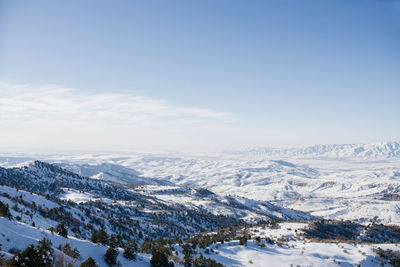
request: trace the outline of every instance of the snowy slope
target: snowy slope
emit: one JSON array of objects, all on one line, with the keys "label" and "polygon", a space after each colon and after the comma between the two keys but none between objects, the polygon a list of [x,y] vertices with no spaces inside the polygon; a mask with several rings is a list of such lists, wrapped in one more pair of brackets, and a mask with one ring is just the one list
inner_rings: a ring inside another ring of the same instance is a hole
[{"label": "snowy slope", "polygon": [[[73,248],[77,248],[79,250],[82,260],[74,260],[70,262],[75,262],[75,266],[78,266],[81,262],[90,257],[92,257],[100,267],[106,267],[108,266],[103,259],[105,253],[108,247],[92,243],[89,241],[75,238],[71,236],[69,238],[65,238],[58,235],[54,234],[47,230],[40,229],[18,222],[8,220],[4,218],[0,218],[0,233],[5,233],[0,236],[0,243],[2,243],[2,251],[8,251],[13,248],[23,250],[27,245],[32,244],[37,245],[39,240],[46,238],[51,240],[55,253],[60,253],[57,247],[66,243],[69,243]],[[137,261],[133,262],[124,258],[121,249],[117,260],[124,266],[149,266],[149,255],[139,256]],[[13,255],[7,253],[8,257]]]},{"label": "snowy slope", "polygon": [[[300,223],[284,222],[273,228],[262,226],[239,227],[235,232],[237,236],[242,236],[245,234],[252,238],[243,246],[238,239],[234,237],[230,240],[223,243],[219,242],[214,242],[205,249],[197,249],[197,253],[202,254],[206,257],[211,258],[228,266],[246,266],[269,267],[292,266],[359,266],[389,266],[389,264],[385,265],[381,265],[382,261],[376,254],[375,249],[379,248],[400,251],[396,244],[387,244],[378,243],[374,244],[366,243],[357,243],[334,241],[318,241],[305,238],[302,233],[308,226],[304,223]],[[201,234],[208,235],[212,236],[218,233],[214,232]],[[225,233],[228,229],[223,229]]]},{"label": "snowy slope", "polygon": [[[338,242],[314,242],[308,239],[298,238],[298,233],[308,225],[303,223],[281,223],[278,228],[273,229],[257,226],[247,228],[245,232],[254,237],[259,237],[261,241],[249,240],[246,245],[240,245],[238,240],[229,241],[222,244],[218,242],[210,245],[205,249],[197,247],[192,255],[197,258],[201,253],[204,257],[213,259],[227,266],[251,266],[264,267],[295,266],[355,266],[359,264],[370,267],[381,266],[381,260],[373,250],[377,248],[390,249],[400,251],[396,244],[357,244]],[[12,254],[6,252],[12,249],[18,249],[22,250],[29,244],[36,244],[44,237],[51,240],[55,254],[61,254],[57,246],[69,243],[72,248],[78,248],[80,255],[80,259],[71,259],[72,266],[77,266],[88,257],[92,257],[100,267],[108,266],[103,259],[107,246],[96,244],[89,241],[69,236],[65,238],[40,227],[33,227],[26,223],[0,218],[0,241],[3,245],[2,250],[6,257],[12,257]],[[150,266],[151,255],[139,253],[136,260],[130,261],[123,257],[123,249],[120,248],[117,260],[121,266],[144,267]],[[179,252],[177,256],[183,261],[182,247],[175,245],[175,250]],[[265,238],[272,240],[273,244],[266,242]],[[274,243],[282,239],[284,243]],[[174,266],[183,266],[176,262]],[[37,218],[38,224],[42,223]],[[260,246],[261,242],[264,246]]]}]

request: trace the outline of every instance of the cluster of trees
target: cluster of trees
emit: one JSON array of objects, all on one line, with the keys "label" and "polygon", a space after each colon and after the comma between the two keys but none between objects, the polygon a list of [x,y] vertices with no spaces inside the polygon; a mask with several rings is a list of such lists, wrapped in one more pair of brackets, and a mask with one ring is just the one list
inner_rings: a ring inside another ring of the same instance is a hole
[{"label": "cluster of trees", "polygon": [[183,250],[184,258],[185,267],[191,267],[193,264],[193,259],[192,255],[196,246],[194,245],[192,245],[192,246],[186,243],[182,245]]},{"label": "cluster of trees", "polygon": [[[65,261],[64,254],[67,255],[73,259],[80,259],[80,251],[76,248],[72,248],[70,244],[68,243],[59,246],[58,249],[63,253],[56,255],[53,250],[51,239],[43,238],[36,247],[32,244],[28,245],[23,251],[16,249],[11,249],[9,252],[15,255],[9,259],[0,259],[1,266],[6,267],[25,267],[29,266],[36,267],[69,266],[76,266],[73,263]],[[79,266],[81,267],[98,267],[97,263],[90,257]]]},{"label": "cluster of trees", "polygon": [[[29,266],[42,267],[59,266],[70,266],[68,261],[71,259],[81,260],[79,249],[73,247],[68,243],[58,246],[58,250],[63,253],[55,253],[52,247],[52,243],[49,239],[43,238],[36,247],[32,243],[22,251],[15,250],[11,252],[15,255],[10,259],[3,261],[2,266],[24,267]],[[147,240],[141,244],[140,250],[145,253],[151,253],[152,255],[150,263],[152,267],[173,267],[174,263],[168,258],[172,256],[175,242],[180,242],[183,249],[185,267],[222,267],[223,265],[212,260],[206,258],[201,255],[197,257],[196,244],[183,243],[180,239],[176,240],[168,239],[161,239],[152,241]],[[112,238],[113,235],[109,235],[103,229],[94,231],[91,239],[102,244],[108,244],[109,246],[104,256],[104,261],[110,266],[119,265],[117,258],[119,254],[119,250]],[[124,249],[123,256],[130,260],[135,260],[139,249],[137,243],[132,240],[123,244]],[[81,263],[80,267],[98,267],[97,263],[90,257]],[[65,236],[66,228],[64,224],[58,224],[56,231],[59,235]],[[75,267],[76,260],[72,263]],[[70,257],[64,258],[64,254]]]},{"label": "cluster of trees", "polygon": [[98,230],[94,230],[92,233],[92,236],[90,237],[90,241],[94,243],[99,243],[103,245],[108,245],[109,242],[108,237],[109,239],[107,232],[102,229]]},{"label": "cluster of trees", "polygon": [[150,266],[153,267],[174,267],[174,263],[168,261],[168,256],[164,253],[166,252],[154,250],[152,253],[152,257],[150,261]]},{"label": "cluster of trees", "polygon": [[51,267],[53,263],[53,253],[52,244],[49,239],[43,238],[45,239],[40,240],[38,245],[36,247],[32,244],[28,245],[22,252],[17,252],[11,259],[3,261],[3,266],[17,266],[15,267],[24,266],[50,267]]},{"label": "cluster of trees", "polygon": [[[51,240],[43,238],[36,247],[32,244],[29,245],[22,251],[15,249],[9,251],[15,255],[9,259],[3,259],[1,262],[1,266],[6,267],[25,267],[29,266],[36,267],[69,266],[75,265],[71,263],[66,262],[63,256],[64,254],[74,259],[80,259],[80,251],[76,248],[72,248],[69,243],[67,243],[58,247],[62,254],[55,255]],[[79,266],[81,267],[98,267],[97,263],[90,257]]]},{"label": "cluster of trees", "polygon": [[5,217],[9,219],[12,219],[12,216],[10,212],[8,204],[4,204],[4,203],[0,201],[0,217]]},{"label": "cluster of trees", "polygon": [[400,243],[400,227],[395,225],[386,225],[374,223],[367,225],[362,225],[358,223],[350,221],[328,220],[321,220],[319,221],[315,221],[310,223],[305,231],[304,230],[306,238],[323,240],[329,242],[333,240],[350,241],[359,241],[377,243]]},{"label": "cluster of trees", "polygon": [[123,256],[130,260],[135,260],[138,251],[138,247],[137,243],[133,240],[128,241],[124,243],[121,235],[117,234],[117,235],[113,234],[109,235],[104,229],[100,229],[98,230],[94,230],[90,239],[92,243],[98,243],[104,245],[108,245],[109,247],[104,257],[105,262],[111,266],[115,265],[117,263],[116,260],[119,253],[117,247],[121,247],[124,248]]},{"label": "cluster of trees", "polygon": [[92,234],[90,238],[90,241],[94,243],[98,243],[103,245],[107,245],[111,247],[123,247],[124,245],[124,238],[119,234],[113,234],[109,235],[105,230],[101,229],[99,230],[93,230]]},{"label": "cluster of trees", "polygon": [[169,267],[174,266],[173,262],[169,262],[168,257],[173,254],[172,253],[173,249],[173,244],[172,240],[159,239],[157,240],[146,240],[142,243],[140,247],[140,251],[143,253],[152,254],[152,257],[150,263],[152,267]]},{"label": "cluster of trees", "polygon": [[72,248],[70,244],[68,243],[63,244],[65,245],[61,245],[57,248],[65,254],[75,259],[79,259],[80,257],[80,253],[78,249],[76,248]]},{"label": "cluster of trees", "polygon": [[224,267],[224,265],[220,263],[219,263],[214,260],[207,258],[203,257],[203,255],[200,255],[200,256],[194,259],[193,263],[193,267]]},{"label": "cluster of trees", "polygon": [[205,267],[203,266],[210,267],[223,267],[224,265],[213,260],[208,258],[203,257],[201,253],[199,257],[194,257],[195,252],[196,254],[195,247],[195,246],[186,243],[182,245],[184,257],[184,266],[187,267]]},{"label": "cluster of trees", "polygon": [[138,251],[138,247],[137,243],[133,240],[126,242],[124,247],[124,251],[123,253],[124,257],[130,260],[135,260]]},{"label": "cluster of trees", "polygon": [[375,250],[376,254],[380,257],[381,261],[381,265],[383,266],[387,263],[391,265],[392,266],[400,266],[400,252],[391,250],[390,249],[384,250],[379,247],[379,248]]},{"label": "cluster of trees", "polygon": [[66,238],[68,237],[68,231],[64,223],[59,223],[61,224],[58,224],[56,228],[56,232],[57,234]]}]

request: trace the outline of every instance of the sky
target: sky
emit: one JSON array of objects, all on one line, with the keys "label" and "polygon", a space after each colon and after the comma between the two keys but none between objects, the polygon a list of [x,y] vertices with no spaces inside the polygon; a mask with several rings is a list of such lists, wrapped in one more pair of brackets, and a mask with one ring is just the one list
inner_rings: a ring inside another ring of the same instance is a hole
[{"label": "sky", "polygon": [[236,0],[202,1],[104,1],[98,0],[76,1],[26,1],[0,0],[0,150],[5,151],[61,152],[66,151],[157,151],[166,150],[195,151],[229,149],[263,146],[296,146],[339,143],[364,143],[380,141],[400,140],[400,1],[312,0],[240,1]]}]

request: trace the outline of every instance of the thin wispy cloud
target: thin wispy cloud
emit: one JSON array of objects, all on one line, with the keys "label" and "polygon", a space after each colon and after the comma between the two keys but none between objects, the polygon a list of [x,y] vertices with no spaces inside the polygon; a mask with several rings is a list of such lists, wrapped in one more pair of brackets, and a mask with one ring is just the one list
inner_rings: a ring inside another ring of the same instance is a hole
[{"label": "thin wispy cloud", "polygon": [[114,123],[123,121],[125,123],[141,125],[150,125],[164,122],[166,121],[174,123],[189,123],[212,120],[225,120],[232,116],[227,112],[217,111],[207,108],[174,106],[163,100],[123,93],[95,93],[81,92],[76,89],[63,87],[55,85],[48,85],[38,86],[11,84],[2,82],[0,85],[0,118],[3,120],[51,120],[53,119],[102,121],[107,122],[111,121]]},{"label": "thin wispy cloud", "polygon": [[196,146],[202,148],[221,142],[220,133],[234,121],[233,115],[228,112],[214,110],[210,108],[172,105],[166,100],[142,96],[129,93],[94,93],[89,91],[63,87],[58,85],[41,85],[13,84],[0,82],[0,125],[2,125],[0,133],[0,149],[13,150],[29,149],[33,151],[54,151],[61,152],[66,149],[83,151],[124,150],[133,151],[137,149],[151,150],[176,149],[189,149]]}]

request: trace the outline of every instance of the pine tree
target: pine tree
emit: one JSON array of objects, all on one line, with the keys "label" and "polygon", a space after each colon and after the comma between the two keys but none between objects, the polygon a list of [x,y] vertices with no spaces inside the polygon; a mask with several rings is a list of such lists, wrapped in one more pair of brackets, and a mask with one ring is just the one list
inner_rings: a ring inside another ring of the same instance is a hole
[{"label": "pine tree", "polygon": [[119,252],[116,248],[110,247],[109,247],[106,252],[104,256],[104,260],[109,266],[113,266],[117,263],[116,260],[119,253]]},{"label": "pine tree", "polygon": [[81,263],[80,267],[99,267],[96,263],[93,258],[89,257],[87,260],[82,263]]},{"label": "pine tree", "polygon": [[189,244],[184,244],[183,246],[184,262],[185,262],[184,265],[186,267],[191,267],[193,263],[193,258],[191,254],[194,252]]},{"label": "pine tree", "polygon": [[173,262],[168,263],[168,258],[166,254],[160,251],[156,250],[154,250],[152,254],[152,257],[150,261],[150,266],[153,267],[172,267],[174,266]]},{"label": "pine tree", "polygon": [[42,261],[45,265],[43,266],[52,266],[53,258],[53,252],[52,243],[49,239],[45,238],[43,238],[43,239],[39,241],[39,245],[37,247],[37,251]]},{"label": "pine tree", "polygon": [[247,246],[247,237],[246,236],[242,236],[239,240],[239,245],[242,245]]},{"label": "pine tree", "polygon": [[107,232],[102,229],[98,230],[99,231],[94,230],[90,239],[93,243],[99,243],[104,245],[108,245],[108,236]]},{"label": "pine tree", "polygon": [[71,257],[76,259],[80,258],[80,253],[78,249],[76,248],[72,248],[70,244],[68,243],[67,243],[63,245],[59,245],[58,249],[64,253],[65,254]]},{"label": "pine tree", "polygon": [[59,223],[61,224],[58,224],[56,228],[56,232],[57,234],[66,238],[68,237],[68,232],[67,228],[66,228],[64,223]]},{"label": "pine tree", "polygon": [[4,204],[4,203],[0,201],[0,217],[5,217],[9,219],[12,219],[12,216],[9,209],[8,204]]},{"label": "pine tree", "polygon": [[108,239],[108,242],[109,246],[114,247],[121,247],[123,244],[122,240],[122,236],[120,234],[114,235],[116,234],[111,234]]},{"label": "pine tree", "polygon": [[125,244],[124,250],[124,254],[123,252],[124,257],[130,260],[135,260],[136,258],[136,254],[138,250],[138,247],[135,241],[133,240],[130,241]]}]

